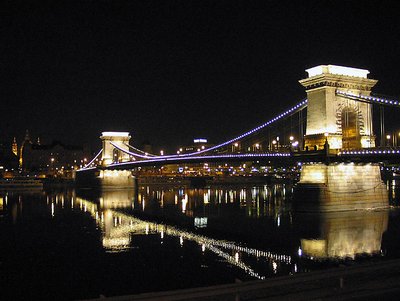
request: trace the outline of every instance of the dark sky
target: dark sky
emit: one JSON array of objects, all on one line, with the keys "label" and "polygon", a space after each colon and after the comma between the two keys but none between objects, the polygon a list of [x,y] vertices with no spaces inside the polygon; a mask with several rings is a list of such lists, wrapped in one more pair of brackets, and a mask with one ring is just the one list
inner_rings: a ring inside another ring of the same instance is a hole
[{"label": "dark sky", "polygon": [[264,122],[305,97],[305,93],[298,81],[306,76],[305,69],[321,64],[335,64],[369,69],[371,78],[380,80],[374,92],[398,97],[400,93],[400,18],[397,1],[148,1],[90,0],[84,1],[12,1],[2,1],[0,21],[0,100],[1,108],[0,141],[8,144],[14,135],[21,141],[27,128],[33,137],[41,136],[42,141],[60,140],[70,144],[90,143],[94,150],[100,147],[99,135],[102,131],[117,130],[130,131],[133,137],[132,144],[140,146],[146,139],[157,148],[184,144],[196,137],[206,137],[212,142],[222,142]]}]

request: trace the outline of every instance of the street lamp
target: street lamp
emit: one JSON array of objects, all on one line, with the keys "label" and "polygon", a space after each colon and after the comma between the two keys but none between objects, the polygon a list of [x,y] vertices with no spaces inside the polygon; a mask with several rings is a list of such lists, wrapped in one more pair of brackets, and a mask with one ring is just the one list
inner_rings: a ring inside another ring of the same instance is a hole
[{"label": "street lamp", "polygon": [[390,142],[391,136],[390,135],[386,135],[387,142],[387,146],[390,146]]},{"label": "street lamp", "polygon": [[51,161],[51,167],[50,165],[51,174],[53,172],[54,168],[54,163],[55,159],[53,157],[49,160]]},{"label": "street lamp", "polygon": [[239,143],[237,142],[235,142],[232,147],[232,152],[238,152],[239,151],[238,146],[239,148]]}]

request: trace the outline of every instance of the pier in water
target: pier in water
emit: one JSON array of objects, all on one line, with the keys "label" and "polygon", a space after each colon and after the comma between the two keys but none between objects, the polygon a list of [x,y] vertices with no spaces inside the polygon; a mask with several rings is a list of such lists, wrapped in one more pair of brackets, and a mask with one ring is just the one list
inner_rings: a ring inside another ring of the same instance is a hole
[{"label": "pier in water", "polygon": [[254,186],[248,184],[229,186],[225,185],[202,188],[192,188],[185,186],[142,185],[135,189],[111,190],[102,192],[89,190],[0,191],[0,300],[20,300],[29,298],[67,300],[122,295],[205,286],[255,280],[325,269],[342,265],[354,265],[360,262],[377,261],[400,257],[400,212],[397,206],[400,200],[400,184],[395,182],[388,185],[391,204],[391,209],[319,213],[303,213],[292,210],[292,187],[283,184]]}]

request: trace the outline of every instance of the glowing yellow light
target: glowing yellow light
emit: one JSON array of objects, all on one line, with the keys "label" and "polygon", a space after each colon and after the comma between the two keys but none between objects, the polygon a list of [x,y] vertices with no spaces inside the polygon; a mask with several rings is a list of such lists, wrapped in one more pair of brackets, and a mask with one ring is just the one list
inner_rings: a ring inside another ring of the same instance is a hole
[{"label": "glowing yellow light", "polygon": [[127,137],[129,136],[129,132],[102,132],[102,136],[106,136],[121,137]]},{"label": "glowing yellow light", "polygon": [[367,78],[367,76],[370,72],[368,70],[355,68],[341,66],[333,65],[321,65],[306,70],[306,71],[309,75],[309,77],[311,77],[324,74],[332,74],[350,76]]},{"label": "glowing yellow light", "polygon": [[187,199],[187,195],[186,194],[185,198],[182,199],[182,211],[183,213],[186,211],[187,201],[188,203]]},{"label": "glowing yellow light", "polygon": [[273,270],[275,274],[277,271],[277,264],[274,260],[272,263]]}]

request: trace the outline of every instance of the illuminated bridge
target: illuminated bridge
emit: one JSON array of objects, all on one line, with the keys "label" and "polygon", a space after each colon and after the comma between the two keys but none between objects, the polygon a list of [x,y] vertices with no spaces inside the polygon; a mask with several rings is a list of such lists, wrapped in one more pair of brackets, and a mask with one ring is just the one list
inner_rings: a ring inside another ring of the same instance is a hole
[{"label": "illuminated bridge", "polygon": [[[384,110],[400,108],[400,101],[374,96],[371,91],[377,80],[368,78],[369,70],[331,65],[321,65],[306,70],[309,76],[299,81],[305,88],[307,97],[280,114],[258,126],[224,142],[211,146],[200,148],[190,153],[178,153],[174,155],[158,155],[147,153],[129,144],[130,136],[128,132],[104,132],[101,136],[103,147],[94,159],[76,173],[78,182],[88,176],[101,179],[102,185],[109,186],[126,184],[130,185],[131,178],[135,176],[134,171],[147,166],[158,167],[173,165],[223,163],[235,162],[237,163],[257,161],[276,166],[301,166],[301,177],[296,189],[312,198],[322,199],[325,205],[329,200],[329,208],[337,208],[342,194],[353,195],[352,208],[364,208],[363,203],[368,203],[365,207],[387,207],[386,188],[380,177],[380,162],[400,163],[400,150],[397,146],[397,137],[386,135],[385,130]],[[374,125],[380,132],[379,144],[373,131]],[[374,116],[379,114],[374,123]],[[306,208],[306,204],[301,205]]]}]

